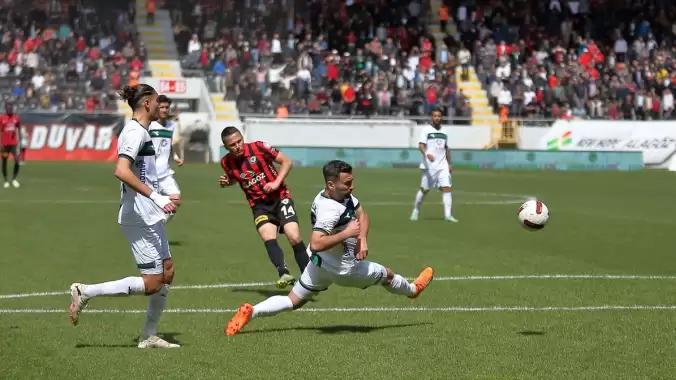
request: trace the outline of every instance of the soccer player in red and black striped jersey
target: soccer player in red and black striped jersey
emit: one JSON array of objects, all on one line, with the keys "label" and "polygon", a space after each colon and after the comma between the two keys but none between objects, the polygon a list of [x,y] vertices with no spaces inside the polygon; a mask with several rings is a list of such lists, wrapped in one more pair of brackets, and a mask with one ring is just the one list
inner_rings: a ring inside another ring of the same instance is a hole
[{"label": "soccer player in red and black striped jersey", "polygon": [[[278,271],[279,279],[276,284],[281,289],[296,282],[285,264],[283,252],[277,241],[278,232],[284,233],[293,249],[295,259],[302,273],[309,261],[305,245],[301,238],[294,202],[284,181],[291,170],[292,162],[286,155],[267,144],[259,141],[245,144],[242,134],[236,127],[226,127],[221,134],[223,144],[229,152],[220,161],[225,174],[219,178],[219,183],[222,188],[238,182],[246,197],[253,213],[254,224],[265,245],[269,258]],[[277,170],[275,163],[281,165]]]},{"label": "soccer player in red and black striped jersey", "polygon": [[7,103],[5,107],[6,113],[0,116],[0,153],[2,157],[2,172],[4,179],[4,188],[9,188],[10,184],[7,173],[7,163],[10,152],[14,160],[14,166],[11,184],[16,188],[20,187],[17,177],[19,172],[20,164],[20,159],[19,148],[21,129],[19,116],[13,112],[13,107],[11,103]]}]

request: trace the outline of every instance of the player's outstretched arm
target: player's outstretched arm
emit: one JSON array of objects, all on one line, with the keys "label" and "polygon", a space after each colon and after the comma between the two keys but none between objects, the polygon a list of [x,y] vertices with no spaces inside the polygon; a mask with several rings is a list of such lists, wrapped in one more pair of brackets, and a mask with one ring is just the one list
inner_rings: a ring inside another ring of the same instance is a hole
[{"label": "player's outstretched arm", "polygon": [[279,152],[275,158],[275,162],[280,165],[276,179],[272,182],[268,183],[264,186],[264,192],[269,193],[275,191],[280,187],[283,182],[287,177],[293,165],[292,160],[287,156],[281,152]]},{"label": "player's outstretched arm", "polygon": [[168,213],[176,212],[176,206],[169,197],[160,194],[154,191],[140,180],[133,172],[131,168],[132,161],[130,159],[123,157],[119,157],[115,167],[114,174],[118,179],[138,193],[150,198],[159,207]]},{"label": "player's outstretched arm", "polygon": [[356,257],[359,261],[365,259],[368,255],[368,245],[367,240],[369,229],[369,216],[361,206],[357,211],[356,215],[360,226],[360,233],[358,237],[359,244],[358,248],[358,252],[356,253]]},{"label": "player's outstretched arm", "polygon": [[326,251],[341,243],[345,240],[351,237],[358,237],[361,232],[360,224],[358,220],[353,220],[348,224],[344,230],[336,234],[332,235],[322,231],[313,230],[310,241],[310,246],[313,251]]}]

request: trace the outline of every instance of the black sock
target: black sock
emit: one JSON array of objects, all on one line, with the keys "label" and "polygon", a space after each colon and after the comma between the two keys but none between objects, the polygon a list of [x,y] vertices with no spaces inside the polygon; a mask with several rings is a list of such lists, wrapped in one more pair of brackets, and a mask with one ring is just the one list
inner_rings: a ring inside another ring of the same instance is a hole
[{"label": "black sock", "polygon": [[5,181],[7,181],[7,159],[8,158],[4,157],[2,159],[2,173]]},{"label": "black sock", "polygon": [[18,159],[16,158],[15,157],[14,166],[13,175],[13,179],[16,179],[18,175],[20,166],[20,163]]},{"label": "black sock", "polygon": [[272,239],[264,242],[269,258],[272,263],[276,268],[278,272],[279,276],[281,276],[284,274],[288,274],[289,272],[285,265],[283,252],[276,239]]},{"label": "black sock", "polygon": [[294,256],[297,263],[300,269],[301,274],[309,262],[309,258],[306,251],[306,247],[303,241],[302,241],[292,247],[294,252]]}]

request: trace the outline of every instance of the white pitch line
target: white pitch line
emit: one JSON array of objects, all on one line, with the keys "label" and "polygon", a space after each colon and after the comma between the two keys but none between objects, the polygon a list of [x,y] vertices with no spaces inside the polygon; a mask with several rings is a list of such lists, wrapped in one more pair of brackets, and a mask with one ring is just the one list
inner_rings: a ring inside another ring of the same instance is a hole
[{"label": "white pitch line", "polygon": [[[600,305],[598,306],[550,306],[542,307],[520,306],[489,306],[485,307],[469,306],[429,307],[356,307],[334,308],[311,308],[301,309],[297,311],[323,313],[334,312],[338,313],[345,312],[364,312],[368,313],[389,312],[444,312],[449,313],[472,312],[589,312],[612,311],[676,311],[676,305]],[[164,313],[188,314],[231,313],[237,309],[201,308],[175,308],[164,310]],[[67,313],[65,309],[0,309],[0,314],[36,314]],[[147,312],[142,309],[85,309],[82,313],[101,314],[140,314]]]},{"label": "white pitch line", "polygon": [[[79,200],[75,199],[71,200],[66,199],[56,200],[39,199],[33,200],[22,200],[0,199],[0,203],[44,204],[66,205],[87,204],[119,204],[119,200]],[[459,204],[476,205],[492,205],[519,204],[524,202],[526,198],[522,199],[489,200],[481,201],[455,201]],[[412,202],[396,201],[364,201],[365,204],[373,206],[408,206]],[[213,201],[214,204],[242,205],[249,204],[244,201]],[[199,200],[188,200],[183,203],[203,203]],[[295,202],[298,204],[309,205],[311,202]],[[432,202],[429,204],[441,204],[441,202]]]},{"label": "white pitch line", "polygon": [[[435,277],[433,281],[498,281],[521,280],[650,280],[654,281],[665,280],[676,280],[676,275],[625,275],[603,274],[542,274],[540,275],[512,275],[476,276],[449,276]],[[242,283],[198,284],[188,285],[172,285],[171,290],[208,289],[234,288],[257,287],[261,287],[274,285],[274,282],[244,282]],[[0,295],[0,299],[10,299],[64,295],[70,294],[68,291],[52,291],[48,292],[37,292]]]}]

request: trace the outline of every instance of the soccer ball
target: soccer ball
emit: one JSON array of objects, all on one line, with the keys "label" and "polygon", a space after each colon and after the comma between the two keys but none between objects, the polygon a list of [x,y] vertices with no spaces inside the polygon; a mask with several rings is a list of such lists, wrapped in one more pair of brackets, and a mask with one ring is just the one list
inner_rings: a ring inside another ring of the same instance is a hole
[{"label": "soccer ball", "polygon": [[518,217],[521,225],[528,230],[538,230],[543,228],[549,219],[549,211],[546,205],[538,199],[531,199],[521,205],[518,211]]}]

